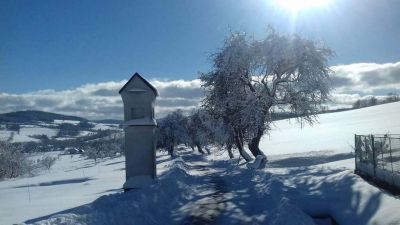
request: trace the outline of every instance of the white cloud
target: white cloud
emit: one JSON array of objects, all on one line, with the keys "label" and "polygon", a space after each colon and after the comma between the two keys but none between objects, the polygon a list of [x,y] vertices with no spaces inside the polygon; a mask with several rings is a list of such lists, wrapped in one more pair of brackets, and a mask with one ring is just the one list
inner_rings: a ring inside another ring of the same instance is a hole
[{"label": "white cloud", "polygon": [[[122,119],[122,101],[118,93],[119,89],[124,85],[127,80],[115,81],[93,84],[86,84],[74,89],[60,91],[50,90],[44,90],[21,94],[0,93],[0,113],[22,110],[33,109],[85,117],[91,119],[98,119],[109,118]],[[380,97],[390,92],[395,92],[400,93],[400,62],[395,63],[378,64],[374,63],[363,63],[334,66],[331,69],[337,73],[332,78],[335,89],[332,94],[332,103],[329,105],[333,108],[348,107],[358,99],[367,97],[373,95]],[[153,80],[149,81],[158,89],[160,95],[157,99],[156,104],[156,113],[159,118],[170,112],[179,108],[187,112],[199,106],[203,94],[200,79],[195,79],[187,81],[183,80],[167,81]]]},{"label": "white cloud", "polygon": [[[59,91],[51,90],[42,90],[34,92],[19,94],[0,93],[0,113],[22,110],[40,110],[65,114],[70,115],[76,115],[91,119],[96,119],[111,118],[122,119],[123,114],[121,97],[118,93],[119,89],[128,81],[124,80],[122,81],[115,81],[93,84],[86,84],[75,89]],[[199,80],[186,81],[182,80],[170,81],[162,81],[154,80],[150,82],[158,89],[160,95],[156,102],[156,115],[160,117],[170,112],[179,108],[185,111],[189,111],[199,105],[202,94]]]},{"label": "white cloud", "polygon": [[362,94],[387,94],[382,92],[392,89],[399,89],[400,85],[400,62],[395,63],[378,64],[374,63],[362,63],[346,65],[333,66],[331,70],[335,71],[336,75],[334,79],[335,85],[338,92],[356,92]]}]

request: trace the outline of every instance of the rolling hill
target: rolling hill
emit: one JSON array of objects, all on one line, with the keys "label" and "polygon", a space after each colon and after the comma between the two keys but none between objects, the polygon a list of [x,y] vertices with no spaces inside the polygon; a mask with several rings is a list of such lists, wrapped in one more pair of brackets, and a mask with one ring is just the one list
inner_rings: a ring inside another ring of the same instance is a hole
[{"label": "rolling hill", "polygon": [[33,110],[27,110],[25,111],[20,111],[1,114],[0,115],[0,123],[8,122],[17,123],[25,123],[40,122],[38,121],[45,122],[52,122],[55,120],[68,120],[83,121],[87,121],[87,119],[81,117],[64,115],[60,114]]}]

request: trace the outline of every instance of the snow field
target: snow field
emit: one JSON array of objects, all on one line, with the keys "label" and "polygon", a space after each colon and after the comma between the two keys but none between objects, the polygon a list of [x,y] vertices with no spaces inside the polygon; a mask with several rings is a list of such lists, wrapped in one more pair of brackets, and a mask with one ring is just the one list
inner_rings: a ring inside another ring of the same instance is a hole
[{"label": "snow field", "polygon": [[[316,224],[310,215],[332,215],[340,225],[369,224],[400,224],[400,216],[396,212],[400,206],[400,200],[371,185],[352,173],[353,165],[351,155],[337,154],[333,152],[317,152],[290,154],[270,157],[267,169],[255,171],[247,169],[243,161],[237,159],[229,160],[226,153],[215,152],[209,156],[200,156],[188,149],[180,148],[177,153],[178,157],[172,159],[163,152],[158,152],[157,157],[158,180],[149,187],[124,193],[120,190],[124,181],[123,164],[123,157],[105,161],[93,166],[91,161],[76,157],[62,156],[51,173],[37,177],[4,182],[0,182],[0,219],[8,224],[26,221],[27,224],[172,224],[212,222],[218,224],[269,224],[273,225],[288,224]],[[31,184],[31,203],[27,202],[27,193],[14,186]],[[305,160],[311,161],[307,166],[297,166]],[[64,177],[65,183],[56,184],[60,176]],[[85,176],[80,170],[84,167]],[[3,199],[6,190],[8,197]],[[76,170],[70,169],[70,163]],[[15,208],[22,209],[16,212]],[[12,204],[1,204],[5,202]]]},{"label": "snow field", "polygon": [[13,139],[12,142],[24,142],[33,141],[38,142],[39,140],[28,136],[35,135],[45,135],[49,137],[50,138],[56,136],[58,132],[58,129],[47,128],[35,126],[21,126],[19,134],[15,131],[5,130],[0,130],[0,140],[4,141],[6,140],[14,133]]},{"label": "snow field", "polygon": [[310,216],[330,215],[341,225],[365,224],[370,225],[400,224],[400,199],[370,184],[354,174],[354,157],[351,152],[355,134],[384,133],[400,133],[400,126],[398,118],[400,111],[400,103],[392,103],[351,111],[320,115],[320,123],[312,127],[307,126],[302,131],[293,121],[282,120],[275,123],[276,127],[271,133],[270,139],[264,138],[261,145],[269,160],[266,169],[255,171],[247,169],[243,161],[238,162],[236,151],[236,159],[228,160],[227,152],[215,152],[209,156],[201,156],[182,147],[177,148],[177,158],[171,160],[165,152],[157,152],[158,180],[150,187],[123,193],[120,188],[125,180],[123,156],[94,164],[92,160],[77,157],[61,156],[51,171],[36,177],[15,179],[0,182],[0,224],[10,224],[24,222],[28,224],[172,224],[195,223],[236,224],[263,224],[280,225],[313,224],[317,221]]},{"label": "snow field", "polygon": [[323,114],[319,115],[319,122],[313,126],[305,125],[302,129],[300,124],[293,119],[276,121],[270,133],[270,136],[266,135],[261,139],[260,148],[264,150],[267,155],[281,154],[302,152],[328,150],[333,150],[337,152],[348,152],[353,151],[354,141],[354,134],[384,134],[388,133],[395,134],[400,134],[400,121],[398,118],[400,114],[400,102],[394,102],[360,109],[334,113]]}]

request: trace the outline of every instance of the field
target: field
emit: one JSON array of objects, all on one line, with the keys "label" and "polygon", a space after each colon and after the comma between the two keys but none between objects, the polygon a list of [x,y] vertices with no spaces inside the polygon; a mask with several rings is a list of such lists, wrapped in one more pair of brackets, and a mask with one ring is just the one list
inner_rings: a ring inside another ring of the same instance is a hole
[{"label": "field", "polygon": [[262,141],[262,148],[268,156],[269,161],[266,169],[255,171],[248,169],[243,160],[239,161],[236,153],[236,159],[228,160],[227,153],[215,150],[210,156],[201,156],[182,146],[177,148],[177,157],[173,160],[164,152],[157,152],[158,180],[148,188],[122,193],[121,187],[125,180],[124,165],[124,157],[119,157],[95,163],[82,157],[62,155],[50,172],[44,172],[38,176],[8,180],[0,182],[0,224],[22,223],[36,224],[239,224],[329,224],[327,217],[331,215],[340,225],[369,224],[400,224],[400,216],[397,211],[400,207],[400,199],[372,185],[353,173],[354,167],[354,157],[351,152],[355,133],[400,133],[400,103],[392,103],[357,110],[320,115],[320,124],[300,130],[296,123],[285,120],[278,121],[270,136]]}]

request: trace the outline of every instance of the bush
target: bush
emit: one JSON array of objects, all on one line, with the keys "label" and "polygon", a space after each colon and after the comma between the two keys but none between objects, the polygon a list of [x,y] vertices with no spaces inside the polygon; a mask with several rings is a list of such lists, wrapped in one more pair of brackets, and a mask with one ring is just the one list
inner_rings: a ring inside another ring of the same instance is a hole
[{"label": "bush", "polygon": [[2,141],[0,144],[0,178],[14,178],[22,175],[26,173],[31,173],[32,163],[31,161],[27,159],[26,155],[22,151],[22,146],[20,145]]},{"label": "bush", "polygon": [[47,156],[45,157],[40,160],[40,164],[48,171],[50,171],[51,168],[55,163],[57,159],[57,158],[49,156]]},{"label": "bush", "polygon": [[95,162],[97,162],[97,159],[101,159],[109,157],[111,158],[124,153],[124,146],[123,137],[115,137],[115,136],[110,139],[106,140],[107,139],[102,139],[94,141],[89,142],[82,146],[85,152],[84,153],[85,156],[90,159],[94,159]]},{"label": "bush", "polygon": [[77,136],[79,133],[80,128],[77,126],[72,124],[66,123],[61,123],[63,124],[59,125],[59,131],[57,136],[61,137],[66,136]]}]

